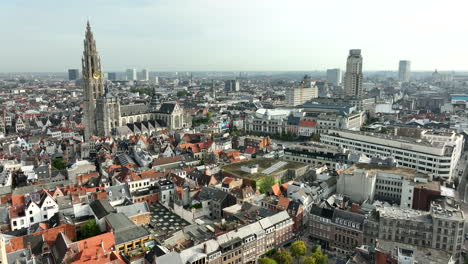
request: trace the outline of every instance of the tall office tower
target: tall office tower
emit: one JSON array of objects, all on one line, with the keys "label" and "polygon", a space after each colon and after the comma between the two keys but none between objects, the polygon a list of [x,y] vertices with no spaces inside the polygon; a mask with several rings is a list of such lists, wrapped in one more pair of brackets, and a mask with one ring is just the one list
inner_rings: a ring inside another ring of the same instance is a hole
[{"label": "tall office tower", "polygon": [[147,69],[143,69],[141,73],[141,80],[146,81],[150,80],[149,79],[149,74]]},{"label": "tall office tower", "polygon": [[79,77],[79,70],[77,69],[69,69],[68,72],[68,76],[70,81],[75,80],[77,80]]},{"label": "tall office tower", "polygon": [[346,95],[358,97],[362,97],[364,94],[362,87],[363,78],[362,69],[363,58],[362,58],[360,49],[351,49],[348,56],[344,83],[344,87]]},{"label": "tall office tower", "polygon": [[137,73],[136,69],[127,69],[126,72],[126,80],[130,81],[133,80],[137,80]]},{"label": "tall office tower", "polygon": [[286,92],[286,98],[285,98],[287,106],[293,107],[299,105],[301,105],[314,98],[318,98],[318,86],[317,86],[315,81],[310,80],[310,78],[306,75],[299,85],[299,87],[292,87],[287,89]]},{"label": "tall office tower", "polygon": [[341,82],[342,74],[340,69],[336,68],[337,69],[327,69],[326,75],[327,73],[327,79],[328,83],[333,84],[331,85],[337,86],[341,84]]},{"label": "tall office tower", "polygon": [[113,72],[109,72],[108,75],[108,80],[115,81],[117,80],[117,73]]},{"label": "tall office tower", "polygon": [[225,82],[225,91],[239,91],[240,89],[240,84],[239,80],[228,80],[226,81]]},{"label": "tall office tower", "polygon": [[407,82],[410,80],[411,70],[411,62],[407,60],[400,60],[399,65],[399,80],[402,82]]},{"label": "tall office tower", "polygon": [[159,77],[157,76],[155,76],[155,85],[159,85]]},{"label": "tall office tower", "polygon": [[100,59],[96,47],[96,43],[93,36],[89,22],[87,24],[86,35],[84,43],[84,50],[82,60],[83,87],[84,95],[84,112],[85,140],[88,140],[92,135],[96,134],[96,117],[95,113],[96,107],[96,100],[100,97],[104,95],[104,88],[101,77],[101,68]]}]

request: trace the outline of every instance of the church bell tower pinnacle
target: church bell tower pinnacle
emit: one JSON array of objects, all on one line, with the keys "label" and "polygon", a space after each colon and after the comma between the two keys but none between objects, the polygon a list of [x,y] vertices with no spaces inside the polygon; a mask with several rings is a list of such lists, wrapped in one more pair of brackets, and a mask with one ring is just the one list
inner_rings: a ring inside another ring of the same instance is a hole
[{"label": "church bell tower pinnacle", "polygon": [[84,96],[84,120],[83,124],[85,125],[85,141],[89,139],[91,136],[96,134],[96,120],[95,116],[96,104],[96,99],[104,95],[104,88],[101,76],[101,68],[100,59],[96,47],[96,45],[89,21],[88,21],[86,29],[84,44],[84,50],[82,60],[82,67],[83,83],[82,81]]}]

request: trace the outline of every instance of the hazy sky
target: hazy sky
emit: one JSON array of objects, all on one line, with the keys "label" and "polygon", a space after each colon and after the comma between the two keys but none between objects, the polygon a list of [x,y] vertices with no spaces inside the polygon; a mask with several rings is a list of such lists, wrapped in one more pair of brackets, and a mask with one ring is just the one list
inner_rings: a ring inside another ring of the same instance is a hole
[{"label": "hazy sky", "polygon": [[400,59],[411,60],[413,70],[468,70],[468,0],[433,1],[429,0],[303,0],[79,0],[0,0],[0,72],[29,71],[64,71],[69,68],[80,68],[86,19],[90,19],[104,71],[122,71],[126,68],[147,68],[151,71],[254,70],[320,70],[337,67],[344,68],[348,49],[361,48],[364,59],[364,70],[396,70]]}]

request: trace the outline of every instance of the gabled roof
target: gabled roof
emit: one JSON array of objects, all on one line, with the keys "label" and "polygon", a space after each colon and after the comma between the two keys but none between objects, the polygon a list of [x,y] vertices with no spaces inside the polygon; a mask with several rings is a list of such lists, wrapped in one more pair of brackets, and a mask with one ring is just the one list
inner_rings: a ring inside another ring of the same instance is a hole
[{"label": "gabled roof", "polygon": [[271,187],[272,191],[273,194],[277,196],[280,196],[282,193],[280,189],[280,185],[277,183],[275,184]]},{"label": "gabled roof", "polygon": [[143,214],[146,214],[150,212],[149,208],[146,202],[139,202],[141,203],[136,203],[129,205],[116,207],[117,212],[125,215],[128,217],[132,217]]},{"label": "gabled roof", "polygon": [[127,198],[130,198],[130,192],[127,184],[122,184],[118,185],[115,185],[108,187],[105,189],[108,195],[109,202],[110,201],[115,201]]},{"label": "gabled roof", "polygon": [[128,227],[134,225],[134,224],[125,214],[121,213],[111,213],[105,216],[105,220],[112,229],[114,231],[115,231],[127,228]]},{"label": "gabled roof", "polygon": [[176,107],[177,103],[171,103],[167,102],[162,104],[158,111],[160,113],[171,114],[174,110]]},{"label": "gabled roof", "polygon": [[114,208],[107,199],[98,199],[100,200],[96,200],[90,203],[90,207],[98,219],[100,219],[111,213],[115,213],[116,211]]}]

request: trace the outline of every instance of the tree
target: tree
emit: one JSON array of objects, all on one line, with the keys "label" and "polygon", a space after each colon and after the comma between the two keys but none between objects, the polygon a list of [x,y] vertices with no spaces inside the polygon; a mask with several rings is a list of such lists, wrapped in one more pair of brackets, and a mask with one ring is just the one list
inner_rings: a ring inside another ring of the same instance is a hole
[{"label": "tree", "polygon": [[302,261],[302,264],[317,264],[316,261],[316,259],[314,257],[310,256],[306,257],[304,257]]},{"label": "tree", "polygon": [[277,263],[286,264],[292,264],[292,257],[288,251],[286,250],[279,250],[274,254],[273,258]]},{"label": "tree", "polygon": [[178,96],[176,97],[183,97],[188,96],[189,92],[188,94],[188,91],[184,90],[180,91],[178,91],[176,95]]},{"label": "tree", "polygon": [[319,133],[315,133],[311,136],[311,140],[313,141],[320,142],[320,134]]},{"label": "tree", "polygon": [[275,260],[268,257],[263,257],[265,258],[259,258],[258,263],[261,264],[277,264],[277,262]]},{"label": "tree", "polygon": [[206,115],[206,117],[209,121],[211,119],[212,115],[212,113],[211,112],[207,112]]},{"label": "tree", "polygon": [[315,260],[315,264],[327,264],[328,260],[328,259],[327,255],[323,254],[323,253],[318,247],[311,255]]},{"label": "tree", "polygon": [[89,219],[91,220],[86,221],[84,225],[80,228],[80,240],[83,239],[91,237],[93,237],[100,234],[100,231],[98,226],[95,220],[93,219]]},{"label": "tree", "polygon": [[270,258],[271,258],[277,253],[278,249],[274,248],[270,250],[265,253],[266,256]]},{"label": "tree", "polygon": [[305,256],[306,252],[307,252],[307,248],[304,242],[304,241],[299,240],[292,243],[289,249],[293,257],[296,258],[296,259],[299,264],[300,257]]},{"label": "tree", "polygon": [[52,168],[55,170],[62,170],[66,169],[66,163],[62,157],[59,157],[55,159],[52,162]]},{"label": "tree", "polygon": [[276,182],[275,178],[273,176],[269,175],[266,176],[260,180],[259,187],[259,189],[260,193],[264,193],[268,191]]}]

